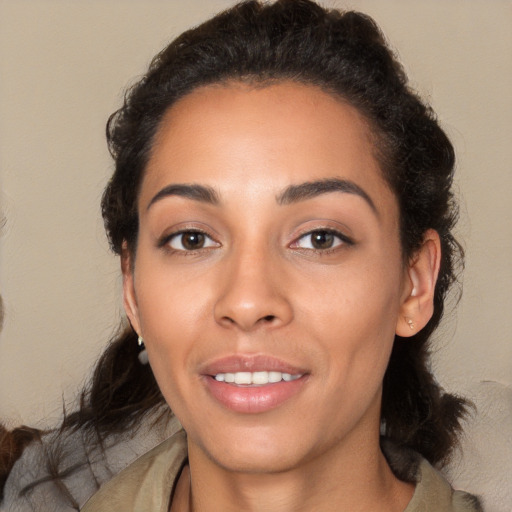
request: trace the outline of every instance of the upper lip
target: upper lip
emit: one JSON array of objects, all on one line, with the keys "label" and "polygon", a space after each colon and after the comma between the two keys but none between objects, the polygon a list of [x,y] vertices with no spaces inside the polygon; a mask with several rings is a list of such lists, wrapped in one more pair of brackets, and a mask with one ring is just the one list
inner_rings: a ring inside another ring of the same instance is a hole
[{"label": "upper lip", "polygon": [[220,373],[252,372],[265,371],[273,371],[292,374],[293,375],[303,374],[307,373],[305,369],[272,356],[259,354],[253,355],[248,355],[234,354],[215,359],[204,364],[200,369],[200,373],[204,375],[216,375]]}]

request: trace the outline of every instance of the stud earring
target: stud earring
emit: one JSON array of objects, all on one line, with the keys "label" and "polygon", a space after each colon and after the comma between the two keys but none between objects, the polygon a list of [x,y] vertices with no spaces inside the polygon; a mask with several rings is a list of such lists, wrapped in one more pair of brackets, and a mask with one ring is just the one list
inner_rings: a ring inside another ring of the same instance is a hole
[{"label": "stud earring", "polygon": [[408,324],[410,329],[413,330],[414,330],[414,324],[412,319],[408,318],[406,318],[407,324]]},{"label": "stud earring", "polygon": [[138,354],[138,358],[140,363],[144,365],[147,365],[149,361],[148,358],[147,350],[145,349],[144,342],[143,338],[140,336],[138,336],[138,342],[137,340],[138,345],[141,349],[141,350]]}]

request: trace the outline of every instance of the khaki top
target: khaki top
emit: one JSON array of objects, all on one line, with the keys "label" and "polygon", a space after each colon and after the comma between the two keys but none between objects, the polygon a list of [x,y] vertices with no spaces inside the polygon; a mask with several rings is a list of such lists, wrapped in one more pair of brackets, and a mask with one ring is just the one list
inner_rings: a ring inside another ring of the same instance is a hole
[{"label": "khaki top", "polygon": [[[187,460],[187,450],[186,435],[184,431],[180,431],[141,457],[100,488],[100,490],[82,507],[82,512],[168,512],[173,491],[181,471]],[[393,467],[405,463],[413,466],[413,476],[416,486],[413,496],[404,512],[482,512],[477,499],[466,493],[453,490],[446,480],[425,460],[418,457],[402,457],[386,453],[392,469],[400,474],[411,474],[411,468]]]}]

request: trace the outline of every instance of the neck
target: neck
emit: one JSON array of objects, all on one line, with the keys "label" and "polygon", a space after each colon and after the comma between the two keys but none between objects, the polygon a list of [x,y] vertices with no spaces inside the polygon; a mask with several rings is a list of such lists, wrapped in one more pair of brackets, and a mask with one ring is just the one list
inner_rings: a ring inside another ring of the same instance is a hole
[{"label": "neck", "polygon": [[413,486],[400,481],[392,473],[380,449],[378,435],[373,439],[358,440],[354,445],[347,440],[338,447],[295,468],[277,473],[252,473],[234,472],[220,466],[206,456],[196,447],[189,445],[189,455],[190,467],[183,472],[177,487],[171,510],[175,512],[205,512],[213,510],[259,512],[269,511],[282,512],[337,511],[341,510],[362,511],[376,510],[394,512],[400,512],[405,509],[413,493]]}]

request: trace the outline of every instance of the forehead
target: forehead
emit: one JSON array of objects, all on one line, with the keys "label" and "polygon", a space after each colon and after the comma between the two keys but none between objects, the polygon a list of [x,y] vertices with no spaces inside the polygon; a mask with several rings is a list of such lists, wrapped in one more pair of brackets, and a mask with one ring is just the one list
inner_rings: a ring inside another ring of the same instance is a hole
[{"label": "forehead", "polygon": [[193,91],[181,99],[168,110],[159,127],[145,175],[141,195],[141,202],[147,202],[150,194],[171,183],[204,183],[217,189],[222,193],[248,194],[262,188],[270,192],[293,184],[336,177],[353,181],[375,196],[376,202],[389,199],[390,190],[383,178],[376,158],[371,132],[365,118],[353,107],[338,97],[327,93],[316,87],[292,82],[283,82],[266,86],[255,86],[242,83],[233,83],[202,87]]}]

